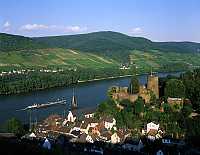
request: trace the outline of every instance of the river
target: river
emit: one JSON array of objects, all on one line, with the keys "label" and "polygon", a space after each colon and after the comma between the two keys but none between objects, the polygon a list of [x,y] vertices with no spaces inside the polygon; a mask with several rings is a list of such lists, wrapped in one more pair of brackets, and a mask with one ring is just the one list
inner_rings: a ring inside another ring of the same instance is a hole
[{"label": "river", "polygon": [[[67,113],[70,106],[71,99],[73,92],[72,87],[59,87],[61,88],[56,88],[45,90],[37,91],[29,93],[13,95],[5,96],[0,96],[0,124],[4,123],[7,120],[12,117],[15,117],[26,123],[29,121],[29,113],[26,111],[17,111],[35,103],[46,103],[49,101],[55,101],[59,99],[63,98],[67,100],[67,105],[61,105],[35,110],[32,113],[32,121],[38,121],[46,117],[51,114],[58,114],[63,115],[65,110]],[[123,78],[113,79],[98,81],[82,83],[76,85],[75,89],[75,93],[77,97],[78,105],[79,112],[90,109],[95,109],[99,103],[103,102],[107,97],[107,92],[108,88],[114,85],[119,86],[128,86],[130,81],[130,77]],[[158,73],[158,77],[164,77],[170,75],[179,76],[181,72],[177,72],[175,73]],[[147,75],[139,75],[139,80],[141,84],[146,84],[147,80]]]}]

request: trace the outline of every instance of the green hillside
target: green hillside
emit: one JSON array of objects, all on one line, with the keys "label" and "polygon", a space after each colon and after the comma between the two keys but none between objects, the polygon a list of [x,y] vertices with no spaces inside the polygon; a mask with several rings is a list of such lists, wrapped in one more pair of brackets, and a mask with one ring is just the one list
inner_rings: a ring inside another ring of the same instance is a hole
[{"label": "green hillside", "polygon": [[129,55],[135,61],[134,63],[138,66],[138,70],[144,72],[148,71],[152,67],[156,70],[164,71],[185,69],[192,68],[199,66],[200,59],[199,55],[200,51],[200,43],[186,42],[153,42],[145,38],[128,36],[120,33],[108,31],[104,31],[102,32],[98,32],[85,34],[61,36],[31,38],[20,36],[0,33],[0,69],[12,67],[55,67],[70,68],[74,67],[81,68],[91,68],[95,69],[100,68],[106,68],[119,67],[120,63],[129,63]]},{"label": "green hillside", "polygon": [[200,52],[200,43],[188,42],[153,42],[145,38],[137,37],[132,37],[121,33],[109,31],[103,31],[101,32],[97,32],[85,34],[75,35],[61,36],[43,37],[37,38],[33,38],[34,40],[47,44],[48,46],[55,47],[66,48],[75,49],[87,52],[95,52],[95,53],[113,57],[119,60],[119,59],[126,58],[130,54],[130,50],[139,50],[143,51],[158,50],[162,52],[166,52],[187,53],[196,53]]},{"label": "green hillside", "polygon": [[157,50],[151,50],[147,52],[135,50],[133,50],[130,55],[131,62],[136,65],[138,71],[145,72],[150,71],[151,68],[156,71],[167,71],[184,70],[191,69],[195,68],[200,67],[200,53],[184,53],[166,52],[161,52]]},{"label": "green hillside", "polygon": [[48,47],[43,44],[45,43],[39,43],[39,42],[27,37],[17,35],[13,35],[4,33],[0,33],[0,51],[3,52],[19,50],[26,49],[34,49]]},{"label": "green hillside", "polygon": [[117,62],[109,58],[100,57],[100,56],[90,53],[83,53],[78,51],[66,49],[55,48],[53,49],[42,49],[28,50],[24,50],[8,52],[1,52],[0,55],[0,66],[5,68],[8,67],[50,67],[75,68],[73,67],[82,68],[91,68],[95,69],[100,68],[104,68],[115,67],[119,65]]}]

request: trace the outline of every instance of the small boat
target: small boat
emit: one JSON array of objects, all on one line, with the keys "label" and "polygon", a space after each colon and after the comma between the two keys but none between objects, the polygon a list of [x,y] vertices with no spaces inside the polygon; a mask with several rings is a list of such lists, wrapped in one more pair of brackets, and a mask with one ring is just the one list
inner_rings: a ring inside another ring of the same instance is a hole
[{"label": "small boat", "polygon": [[50,102],[49,102],[45,104],[34,104],[26,107],[26,108],[18,110],[16,111],[28,110],[32,109],[36,109],[43,108],[56,105],[66,105],[66,100],[58,100],[60,101]]}]

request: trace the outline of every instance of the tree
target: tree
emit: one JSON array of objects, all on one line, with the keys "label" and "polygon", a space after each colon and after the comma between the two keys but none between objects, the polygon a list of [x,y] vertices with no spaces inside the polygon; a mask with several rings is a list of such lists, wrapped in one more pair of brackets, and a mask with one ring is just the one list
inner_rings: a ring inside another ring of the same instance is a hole
[{"label": "tree", "polygon": [[183,117],[188,117],[192,112],[192,105],[190,104],[184,104],[182,110],[182,114],[185,116]]},{"label": "tree", "polygon": [[193,108],[199,112],[200,112],[200,69],[195,69],[197,70],[187,72],[181,75],[181,79],[182,79],[184,84],[186,88],[186,97],[191,101]]},{"label": "tree", "polygon": [[6,128],[8,132],[15,133],[17,135],[23,135],[25,131],[24,130],[22,124],[19,120],[15,118],[13,118],[9,119],[6,123]]},{"label": "tree", "polygon": [[172,110],[171,106],[167,103],[163,103],[162,106],[164,110],[165,113],[171,113],[172,111]]},{"label": "tree", "polygon": [[129,86],[128,91],[130,94],[134,94],[139,93],[139,88],[140,86],[138,78],[135,76],[134,75],[131,79],[130,85]]},{"label": "tree", "polygon": [[152,91],[150,91],[150,104],[152,105],[156,105],[157,101],[155,93]]},{"label": "tree", "polygon": [[142,115],[144,111],[144,101],[142,97],[138,97],[138,98],[135,102],[135,114]]},{"label": "tree", "polygon": [[165,89],[165,96],[168,97],[180,98],[184,98],[185,96],[185,87],[182,81],[177,79],[171,79],[167,81]]}]

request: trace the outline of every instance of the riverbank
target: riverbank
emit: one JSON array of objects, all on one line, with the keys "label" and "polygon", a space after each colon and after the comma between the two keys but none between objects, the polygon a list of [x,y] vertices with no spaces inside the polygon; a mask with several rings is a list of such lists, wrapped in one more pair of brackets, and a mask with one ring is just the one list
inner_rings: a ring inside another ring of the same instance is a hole
[{"label": "riverbank", "polygon": [[130,77],[134,75],[124,75],[122,76],[117,76],[113,77],[112,75],[112,77],[100,78],[88,80],[78,80],[78,83],[82,83],[91,82],[105,80],[114,79],[121,78]]},{"label": "riverbank", "polygon": [[[88,80],[78,80],[78,83],[83,83],[92,82],[105,80],[116,79],[130,77],[134,76],[130,74],[127,75],[116,76],[112,77],[114,76],[111,77],[99,78]],[[173,72],[153,72],[153,74],[160,74],[165,73],[163,74],[169,73],[173,73],[171,74],[176,73],[183,73],[187,71],[175,71]],[[138,76],[147,75],[151,73],[142,73],[140,74],[135,74]]]}]

